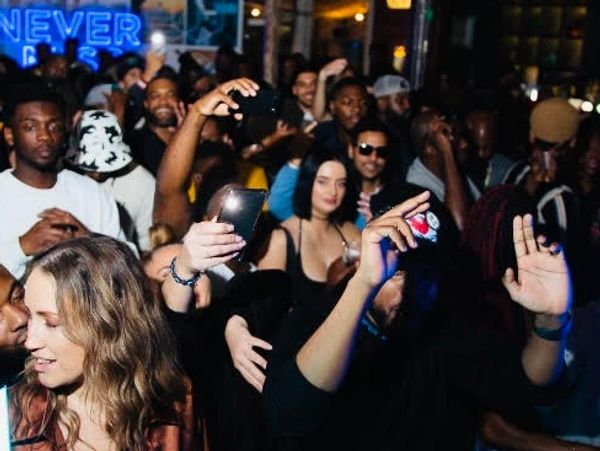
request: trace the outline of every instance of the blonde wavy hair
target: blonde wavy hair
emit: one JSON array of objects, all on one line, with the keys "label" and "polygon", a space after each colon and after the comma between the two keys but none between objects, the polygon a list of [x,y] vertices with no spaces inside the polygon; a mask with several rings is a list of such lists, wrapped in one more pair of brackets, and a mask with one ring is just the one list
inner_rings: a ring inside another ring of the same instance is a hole
[{"label": "blonde wavy hair", "polygon": [[[86,399],[103,407],[106,431],[120,450],[143,450],[147,441],[149,430],[156,423],[181,423],[181,415],[186,393],[183,376],[177,365],[175,341],[168,325],[162,315],[159,301],[153,294],[143,270],[131,250],[123,243],[108,237],[98,235],[71,240],[57,245],[34,259],[28,273],[37,268],[53,278],[56,283],[57,311],[62,320],[65,336],[84,348],[83,386]],[[23,419],[27,425],[38,423],[29,407],[34,399],[42,394],[49,402],[50,410],[37,434],[42,434],[51,418],[56,418],[64,424],[68,432],[66,440],[69,449],[78,441],[79,419],[76,413],[66,408],[66,396],[58,390],[48,390],[40,385],[36,374],[32,371],[33,361],[28,361],[22,381],[18,384],[14,399],[20,412],[19,424]]]}]

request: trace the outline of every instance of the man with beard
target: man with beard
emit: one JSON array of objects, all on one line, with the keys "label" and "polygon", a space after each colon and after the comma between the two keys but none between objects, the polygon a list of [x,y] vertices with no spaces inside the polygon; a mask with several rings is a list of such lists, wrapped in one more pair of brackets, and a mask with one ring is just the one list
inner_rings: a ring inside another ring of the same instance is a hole
[{"label": "man with beard", "polygon": [[62,241],[94,232],[101,233],[124,240],[124,235],[120,228],[118,210],[113,197],[93,180],[68,170],[61,170],[59,160],[62,155],[66,139],[64,108],[60,97],[40,83],[13,86],[5,106],[7,122],[3,131],[5,140],[15,153],[15,170],[8,169],[0,173],[0,210],[4,219],[0,222],[0,261],[16,278],[24,275],[26,263],[35,255]]},{"label": "man with beard", "polygon": [[292,92],[296,98],[296,105],[303,112],[302,127],[303,128],[315,121],[312,109],[314,103],[317,87],[317,72],[308,68],[303,68],[296,75],[292,87]]},{"label": "man with beard", "polygon": [[386,126],[378,121],[363,119],[354,129],[352,143],[349,147],[349,156],[357,173],[356,181],[358,190],[360,194],[357,204],[358,215],[355,224],[361,231],[372,218],[372,201],[386,190],[394,190],[397,184],[388,162],[391,155],[389,132]]},{"label": "man with beard", "polygon": [[292,79],[291,92],[294,96],[284,99],[281,113],[281,117],[285,125],[296,128],[304,129],[314,123],[316,124],[312,109],[314,104],[317,87],[317,72],[308,66],[303,66],[297,70]]},{"label": "man with beard", "polygon": [[146,119],[146,123],[142,129],[132,131],[126,138],[126,142],[130,145],[135,159],[147,169],[156,177],[160,162],[167,146],[184,116],[183,106],[180,102],[176,81],[165,75],[159,75],[147,84],[144,104]]}]

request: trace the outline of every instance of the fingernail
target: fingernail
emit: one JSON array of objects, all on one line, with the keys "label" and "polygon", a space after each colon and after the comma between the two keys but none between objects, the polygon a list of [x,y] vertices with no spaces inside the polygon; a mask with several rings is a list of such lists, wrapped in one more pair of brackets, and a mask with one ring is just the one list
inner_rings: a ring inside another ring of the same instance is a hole
[{"label": "fingernail", "polygon": [[243,241],[243,238],[239,235],[235,235],[235,241],[238,242]]},{"label": "fingernail", "polygon": [[231,224],[227,224],[226,227],[226,231],[228,232],[232,232],[234,230],[234,226]]}]

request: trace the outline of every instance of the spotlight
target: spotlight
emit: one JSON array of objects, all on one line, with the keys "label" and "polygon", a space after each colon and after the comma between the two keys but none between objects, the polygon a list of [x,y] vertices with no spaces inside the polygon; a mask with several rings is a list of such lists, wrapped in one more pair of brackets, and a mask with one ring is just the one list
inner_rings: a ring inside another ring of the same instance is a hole
[{"label": "spotlight", "polygon": [[584,101],[581,105],[581,111],[585,112],[586,113],[592,112],[594,108],[594,105],[589,101]]},{"label": "spotlight", "polygon": [[354,17],[355,21],[359,22],[363,22],[365,19],[365,15],[362,13],[356,13]]},{"label": "spotlight", "polygon": [[261,12],[259,8],[253,8],[250,12],[250,14],[251,16],[256,18],[260,16],[261,14]]}]

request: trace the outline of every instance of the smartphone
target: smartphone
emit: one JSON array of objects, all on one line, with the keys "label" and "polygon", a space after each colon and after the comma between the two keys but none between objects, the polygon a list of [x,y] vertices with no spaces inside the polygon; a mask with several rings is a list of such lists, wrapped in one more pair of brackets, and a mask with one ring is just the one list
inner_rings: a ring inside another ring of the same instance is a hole
[{"label": "smartphone", "polygon": [[[267,191],[258,189],[232,188],[225,197],[218,217],[218,222],[228,223],[234,225],[234,232],[242,237],[246,243],[250,243],[261,211],[267,196]],[[243,256],[244,248],[236,258],[239,261]]]},{"label": "smartphone", "polygon": [[271,89],[260,89],[254,97],[251,96],[245,97],[237,90],[233,91],[231,95],[232,99],[239,105],[240,109],[231,111],[234,113],[239,112],[245,115],[268,116],[279,115],[281,109],[282,99],[281,93],[279,91]]},{"label": "smartphone", "polygon": [[159,54],[164,54],[166,51],[166,35],[161,31],[154,31],[150,36],[150,44],[152,52]]}]

